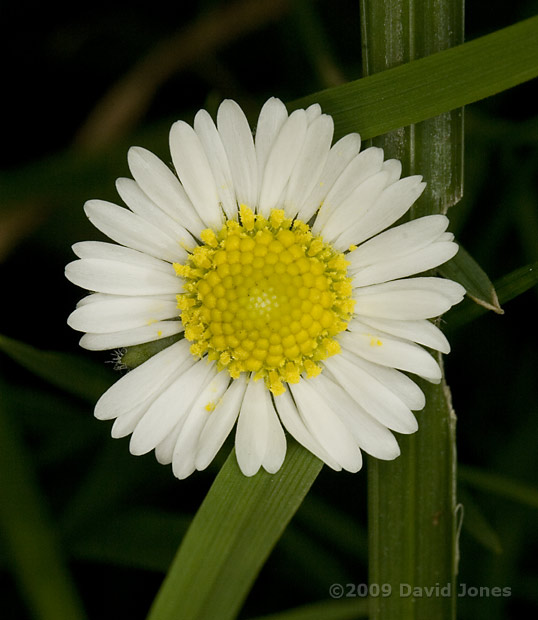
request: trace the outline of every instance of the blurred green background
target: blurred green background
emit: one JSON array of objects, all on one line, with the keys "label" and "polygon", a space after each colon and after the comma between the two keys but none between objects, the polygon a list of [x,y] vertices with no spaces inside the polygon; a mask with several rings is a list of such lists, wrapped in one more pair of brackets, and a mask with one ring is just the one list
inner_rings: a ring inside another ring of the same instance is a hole
[{"label": "blurred green background", "polygon": [[[276,1],[271,2],[195,0],[175,3],[41,3],[24,1],[3,6],[3,121],[0,182],[0,272],[3,291],[1,333],[41,349],[73,354],[87,362],[87,378],[96,381],[83,398],[78,384],[67,390],[53,386],[0,352],[0,406],[9,426],[0,437],[1,500],[16,509],[21,529],[36,516],[10,483],[17,479],[10,450],[18,445],[23,450],[24,476],[32,482],[44,520],[52,529],[89,619],[144,618],[188,523],[200,504],[228,450],[207,471],[180,482],[150,454],[136,459],[128,454],[128,439],[110,440],[110,424],[92,419],[93,404],[102,388],[116,379],[110,353],[86,353],[77,347],[78,336],[67,327],[65,319],[83,293],[63,279],[63,266],[73,258],[70,247],[76,241],[101,238],[85,218],[81,207],[87,198],[115,199],[114,179],[129,174],[126,161],[127,146],[137,144],[152,149],[167,162],[167,131],[173,119],[190,120],[201,106],[213,111],[223,97],[235,98],[253,116],[271,94],[287,101],[361,76],[359,6],[357,0]],[[458,420],[458,453],[461,466],[460,496],[465,512],[461,538],[460,581],[470,586],[510,587],[511,597],[464,597],[459,600],[459,618],[494,619],[533,617],[538,613],[538,551],[537,356],[535,319],[538,308],[537,288],[504,305],[505,316],[489,314],[462,326],[461,316],[447,315],[444,322],[454,349],[445,362]],[[452,230],[494,281],[519,267],[538,260],[538,130],[535,84],[529,83],[466,108],[465,199],[449,212]],[[367,582],[366,474],[337,474],[325,468],[263,570],[240,617],[248,618],[327,598],[330,584]],[[0,536],[0,616],[9,619],[34,618],[15,572],[11,541],[14,516],[4,506]],[[472,39],[538,13],[537,1],[467,3],[466,39]],[[37,550],[42,543],[38,536],[32,542]]]}]

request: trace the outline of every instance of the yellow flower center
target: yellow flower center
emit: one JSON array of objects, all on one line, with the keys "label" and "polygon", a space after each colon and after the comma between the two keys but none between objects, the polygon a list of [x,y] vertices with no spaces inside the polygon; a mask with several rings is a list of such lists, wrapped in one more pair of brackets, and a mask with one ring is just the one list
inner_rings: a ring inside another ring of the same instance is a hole
[{"label": "yellow flower center", "polygon": [[216,361],[219,370],[226,369],[234,379],[242,372],[253,372],[255,380],[263,378],[269,390],[276,395],[285,391],[284,382],[297,383],[303,371],[310,378],[321,372],[320,361],[338,352],[340,348],[334,337],[346,328],[355,304],[351,297],[351,281],[347,274],[347,262],[343,254],[313,235],[308,225],[300,221],[287,220],[282,210],[272,210],[269,219],[254,214],[248,207],[240,206],[240,222],[230,220],[217,234],[209,229],[202,232],[203,244],[194,250],[185,264],[174,264],[177,275],[185,280],[184,293],[177,296],[186,338],[192,342],[191,353]]}]

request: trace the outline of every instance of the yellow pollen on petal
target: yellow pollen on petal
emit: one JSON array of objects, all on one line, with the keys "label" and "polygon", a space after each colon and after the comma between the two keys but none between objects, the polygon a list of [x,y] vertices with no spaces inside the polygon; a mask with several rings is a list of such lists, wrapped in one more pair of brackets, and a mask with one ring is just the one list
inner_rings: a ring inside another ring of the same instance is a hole
[{"label": "yellow pollen on petal", "polygon": [[344,255],[313,234],[309,226],[302,221],[287,219],[283,210],[273,209],[268,218],[254,212],[245,205],[240,205],[239,221],[229,220],[220,231],[205,230],[200,234],[203,244],[193,250],[184,264],[174,264],[175,273],[184,280],[183,293],[176,295],[186,337],[191,343],[191,353],[196,356],[206,356],[216,362],[218,371],[227,371],[232,378],[238,378],[242,372],[252,373],[254,380],[263,380],[268,390],[277,396],[285,391],[285,383],[298,383],[303,375],[310,379],[323,371],[321,361],[340,352],[340,346],[335,337],[346,328],[354,309],[351,281],[347,273],[348,262]]},{"label": "yellow pollen on petal", "polygon": [[378,347],[383,345],[383,341],[373,336],[370,336],[370,346],[373,347]]}]

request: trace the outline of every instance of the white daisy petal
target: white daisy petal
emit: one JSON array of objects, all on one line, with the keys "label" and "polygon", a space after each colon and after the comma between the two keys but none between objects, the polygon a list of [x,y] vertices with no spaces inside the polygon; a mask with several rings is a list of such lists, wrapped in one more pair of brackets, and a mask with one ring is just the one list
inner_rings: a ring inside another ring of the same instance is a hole
[{"label": "white daisy petal", "polygon": [[237,218],[237,206],[235,193],[232,176],[228,160],[221,138],[215,125],[209,113],[205,110],[200,110],[196,115],[194,121],[194,129],[200,140],[210,165],[216,185],[219,200],[227,219],[232,220]]},{"label": "white daisy petal", "polygon": [[309,125],[313,123],[322,113],[321,106],[316,103],[312,104],[305,110],[307,118],[307,121]]},{"label": "white daisy petal", "polygon": [[195,461],[199,440],[203,429],[212,413],[211,408],[213,404],[221,399],[230,381],[230,377],[225,373],[215,371],[214,375],[195,400],[180,432],[174,449],[172,462],[174,475],[180,479],[184,479],[195,470]]},{"label": "white daisy petal", "polygon": [[258,179],[256,155],[252,134],[246,117],[238,104],[231,100],[225,100],[219,107],[217,117],[217,127],[228,158],[236,195],[238,203],[254,208],[257,202],[258,190]]},{"label": "white daisy petal", "polygon": [[184,328],[181,321],[175,320],[173,321],[159,321],[150,325],[109,333],[86,333],[79,341],[80,346],[88,350],[96,351],[127,347],[149,342],[156,341],[182,332]]},{"label": "white daisy petal", "polygon": [[303,145],[285,191],[284,208],[287,217],[295,217],[301,207],[304,197],[309,195],[312,190],[319,182],[320,176],[327,160],[333,135],[334,125],[332,118],[326,115],[317,117],[308,127]]},{"label": "white daisy petal", "polygon": [[252,476],[257,473],[261,466],[265,455],[269,420],[267,413],[265,409],[267,405],[265,394],[266,390],[264,384],[260,381],[255,381],[251,379],[248,383],[241,407],[238,420],[235,439],[236,454],[239,467],[245,476]]},{"label": "white daisy petal", "polygon": [[198,446],[198,452],[195,458],[195,465],[198,470],[203,470],[208,466],[224,443],[237,419],[247,386],[246,373],[241,373],[239,379],[233,381],[222,397],[216,404],[215,408],[209,418],[200,435]]},{"label": "white daisy petal", "polygon": [[183,121],[178,121],[172,125],[170,133],[170,149],[174,166],[178,174],[179,178],[199,217],[204,223],[207,228],[213,228],[216,232],[223,226],[223,214],[219,204],[219,199],[214,177],[206,154],[199,138],[192,127]]},{"label": "white daisy petal", "polygon": [[213,370],[213,365],[207,363],[207,360],[203,359],[197,362],[180,375],[167,389],[163,391],[151,405],[136,427],[131,437],[130,444],[130,450],[133,455],[142,455],[155,448],[179,422],[187,413],[200,390]]},{"label": "white daisy petal", "polygon": [[302,419],[308,429],[314,437],[329,454],[344,469],[351,472],[357,472],[362,467],[362,457],[357,444],[348,430],[337,415],[328,404],[322,391],[316,389],[311,381],[300,381],[299,383],[288,385],[291,391]]},{"label": "white daisy petal", "polygon": [[280,468],[285,459],[286,451],[286,438],[273,404],[270,394],[267,389],[264,389],[265,409],[268,425],[267,424],[266,448],[262,463],[263,468],[269,473],[276,473]]},{"label": "white daisy petal", "polygon": [[414,320],[438,317],[463,298],[465,291],[462,286],[452,281],[439,278],[411,278],[406,280],[397,280],[381,284],[355,289],[353,295],[356,301],[355,314],[385,319],[408,320]]},{"label": "white daisy petal", "polygon": [[332,188],[335,182],[343,171],[357,154],[360,148],[361,141],[359,134],[348,134],[335,143],[330,150],[324,167],[318,180],[309,195],[305,196],[299,210],[297,217],[307,223],[320,207],[328,193]]},{"label": "white daisy petal", "polygon": [[373,205],[342,234],[338,240],[338,247],[346,249],[351,245],[360,243],[380,232],[398,220],[401,216],[405,214],[422,193],[427,185],[421,181],[422,176],[411,176],[400,180],[385,188]]},{"label": "white daisy petal", "polygon": [[158,353],[120,379],[105,392],[98,401],[95,408],[95,417],[102,420],[115,418],[128,412],[137,407],[143,402],[148,402],[155,398],[170,378],[176,375],[183,367],[194,363],[194,359],[190,353],[190,343],[184,339]]},{"label": "white daisy petal", "polygon": [[155,447],[155,455],[156,459],[160,464],[167,465],[172,463],[174,451],[178,440],[178,438],[186,421],[186,416],[183,416],[176,424],[163,440]]},{"label": "white daisy petal", "polygon": [[327,452],[314,437],[308,429],[303,421],[291,396],[289,390],[274,398],[276,408],[283,425],[286,429],[298,442],[333,469],[339,472],[342,468],[341,465],[334,459]]},{"label": "white daisy petal", "polygon": [[343,332],[339,340],[346,348],[367,360],[380,365],[394,368],[414,373],[430,381],[437,383],[441,380],[441,371],[435,359],[421,347],[413,343],[401,340],[383,333],[366,328],[364,331]]},{"label": "white daisy petal", "polygon": [[312,229],[315,234],[320,234],[329,218],[351,194],[358,186],[374,175],[380,172],[383,164],[383,150],[376,147],[371,147],[357,155],[352,159],[337,179],[327,195],[317,216]]},{"label": "white daisy petal", "polygon": [[[409,320],[405,321],[367,317],[361,317],[361,322],[381,331],[415,342],[446,354],[450,352],[450,344],[440,329],[430,321],[425,319],[416,321]],[[353,320],[348,325],[348,330],[353,331]]]},{"label": "white daisy petal", "polygon": [[398,370],[371,362],[358,355],[353,351],[344,348],[341,353],[343,357],[360,367],[378,380],[394,394],[412,411],[418,411],[423,409],[425,405],[425,395],[418,385],[406,375]]},{"label": "white daisy petal", "polygon": [[88,258],[75,261],[66,266],[65,275],[73,283],[88,290],[104,293],[123,295],[155,295],[179,293],[182,287],[180,280],[172,273],[168,274],[146,267],[110,260]]},{"label": "white daisy petal", "polygon": [[386,187],[389,176],[388,172],[381,170],[371,176],[358,186],[352,192],[329,216],[321,231],[324,238],[340,251],[347,250],[352,243],[346,240],[354,237],[348,232],[350,228],[356,228],[356,222],[361,220],[365,214],[370,210]]},{"label": "white daisy petal", "polygon": [[174,241],[180,248],[187,249],[193,249],[196,243],[193,237],[183,226],[173,219],[157,206],[142,190],[134,180],[126,178],[119,178],[116,182],[116,188],[120,196],[124,202],[132,211],[140,216],[147,222],[153,224]]},{"label": "white daisy petal", "polygon": [[132,433],[134,429],[147,410],[150,403],[144,401],[132,409],[132,410],[117,417],[114,422],[111,431],[111,436],[116,439],[124,437]]},{"label": "white daisy petal", "polygon": [[258,178],[262,180],[267,159],[275,140],[283,125],[288,118],[288,114],[285,106],[278,98],[271,97],[263,106],[260,112],[256,129],[255,146],[257,162]]},{"label": "white daisy petal", "polygon": [[397,258],[414,253],[428,246],[439,239],[440,235],[445,231],[448,225],[448,218],[443,215],[431,215],[414,220],[388,230],[367,241],[345,257],[351,262],[349,268],[352,273],[360,269],[385,261],[389,258]]},{"label": "white daisy petal", "polygon": [[459,246],[453,242],[438,242],[421,249],[414,253],[402,257],[398,257],[369,266],[359,271],[353,278],[353,286],[358,287],[385,282],[396,279],[418,274],[427,270],[435,268],[449,260],[458,252]]},{"label": "white daisy petal", "polygon": [[382,166],[381,170],[388,172],[389,176],[387,185],[394,183],[399,180],[401,175],[402,169],[402,165],[400,161],[395,159],[391,159],[385,161]]},{"label": "white daisy petal", "polygon": [[98,259],[121,262],[129,265],[138,266],[167,274],[173,274],[174,270],[169,263],[153,257],[133,249],[105,242],[93,241],[75,243],[72,247],[75,254],[82,259]]},{"label": "white daisy petal", "polygon": [[118,297],[104,300],[94,304],[86,304],[78,308],[70,314],[67,321],[69,326],[78,331],[84,331],[94,333],[109,333],[149,325],[161,320],[177,317],[179,313],[176,301],[165,301],[151,297]]},{"label": "white daisy petal", "polygon": [[111,203],[100,200],[89,200],[84,207],[85,213],[94,226],[110,238],[120,244],[169,262],[184,261],[187,257],[186,251],[177,244],[170,237],[135,213]]},{"label": "white daisy petal", "polygon": [[319,391],[326,395],[327,399],[334,404],[334,410],[339,416],[344,424],[350,431],[361,449],[371,455],[381,459],[391,460],[397,457],[401,451],[393,434],[383,425],[378,422],[361,408],[350,396],[325,374],[321,374],[313,380],[319,384]]},{"label": "white daisy petal", "polygon": [[289,179],[305,140],[307,128],[306,114],[304,110],[297,110],[291,114],[282,127],[275,140],[268,156],[262,179],[258,206],[258,210],[263,216],[268,217],[271,209],[283,207],[280,198]]},{"label": "white daisy petal", "polygon": [[158,158],[150,152],[140,147],[131,147],[128,153],[128,161],[131,172],[135,180],[148,197],[173,219],[189,230],[192,234],[198,237],[201,231],[206,228],[196,212],[179,181],[168,167]]},{"label": "white daisy petal", "polygon": [[418,428],[416,420],[411,411],[400,399],[372,374],[368,373],[358,366],[353,364],[342,356],[334,356],[324,361],[325,366],[329,369],[337,381],[353,399],[371,415],[381,423],[391,429],[401,433],[414,433]]}]

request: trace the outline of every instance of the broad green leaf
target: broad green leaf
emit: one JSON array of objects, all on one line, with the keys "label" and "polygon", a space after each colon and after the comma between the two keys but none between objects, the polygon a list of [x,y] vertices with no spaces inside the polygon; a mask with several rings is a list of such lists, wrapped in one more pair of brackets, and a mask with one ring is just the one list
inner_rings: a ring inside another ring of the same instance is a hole
[{"label": "broad green leaf", "polygon": [[201,620],[207,618],[226,620],[234,618],[264,562],[320,471],[322,464],[318,459],[292,440],[288,446],[286,459],[280,470],[272,475],[262,471],[249,479],[239,471],[234,450],[225,463],[191,524],[151,610],[148,620]]},{"label": "broad green leaf", "polygon": [[[46,507],[46,500],[42,495],[31,465],[31,459],[8,412],[0,405],[0,534],[7,552],[13,574],[20,588],[23,600],[36,620],[56,620],[61,619],[82,620],[85,615],[66,565],[52,518]],[[0,385],[1,390],[6,390],[6,385]]]},{"label": "broad green leaf", "polygon": [[501,542],[497,533],[493,528],[483,513],[472,498],[470,494],[461,488],[458,488],[458,498],[463,507],[463,518],[462,529],[465,531],[487,549],[497,554],[502,554],[502,549]]},{"label": "broad green leaf", "polygon": [[103,368],[82,357],[64,353],[39,350],[25,343],[0,335],[0,350],[9,356],[30,371],[54,385],[70,393],[90,401],[94,402],[112,383],[110,374]]},{"label": "broad green leaf", "polygon": [[494,287],[487,275],[474,259],[461,245],[457,254],[449,261],[438,268],[440,273],[447,278],[459,282],[466,290],[466,295],[477,304],[484,307],[487,310],[492,310],[498,314],[505,314],[500,306],[498,297]]},{"label": "broad green leaf", "polygon": [[[358,598],[344,598],[340,600],[324,601],[291,609],[278,613],[260,616],[250,620],[357,620],[368,617],[369,601],[365,598]],[[343,584],[335,584],[336,586],[343,585],[343,597],[351,590]],[[339,591],[337,587],[335,591]]]},{"label": "broad green leaf", "polygon": [[[494,282],[494,288],[498,296],[500,304],[504,304],[520,295],[538,284],[538,261],[520,268]],[[450,310],[444,318],[447,324],[451,329],[465,324],[477,318],[487,312],[485,307],[464,299],[460,305]]]},{"label": "broad green leaf", "polygon": [[503,498],[511,500],[532,508],[538,508],[538,488],[532,486],[518,481],[505,476],[488,472],[481,469],[467,466],[459,466],[459,479],[467,485],[477,489],[491,493]]}]

